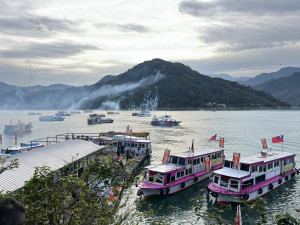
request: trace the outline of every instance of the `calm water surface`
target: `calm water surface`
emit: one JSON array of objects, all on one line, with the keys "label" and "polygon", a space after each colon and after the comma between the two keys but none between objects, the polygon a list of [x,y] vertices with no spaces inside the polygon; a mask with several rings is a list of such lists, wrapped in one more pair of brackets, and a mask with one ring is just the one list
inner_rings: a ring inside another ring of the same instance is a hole
[{"label": "calm water surface", "polygon": [[[231,157],[234,152],[241,152],[241,157],[258,153],[262,150],[261,139],[266,138],[269,147],[275,150],[282,150],[297,154],[295,163],[300,164],[300,110],[260,110],[258,111],[178,111],[166,112],[160,111],[152,112],[152,116],[169,113],[176,119],[182,121],[181,125],[176,127],[155,127],[150,124],[152,117],[146,118],[133,117],[129,111],[120,111],[120,114],[106,115],[116,121],[112,124],[87,125],[88,113],[74,114],[70,117],[66,117],[64,122],[40,122],[37,116],[29,116],[27,111],[0,111],[0,134],[4,129],[4,125],[20,120],[21,122],[33,124],[32,132],[18,136],[18,142],[28,142],[35,139],[53,136],[64,133],[94,133],[110,131],[125,131],[127,124],[136,132],[149,130],[152,142],[152,155],[150,164],[160,164],[165,148],[171,149],[171,153],[186,151],[194,138],[195,149],[206,147],[217,147],[218,143],[208,143],[208,139],[215,134],[225,138],[225,156]],[[144,221],[145,224],[164,216],[167,222],[174,224],[205,224],[204,220],[200,219],[198,223],[194,211],[197,197],[202,196],[203,210],[214,207],[220,209],[211,197],[206,197],[205,190],[208,181],[203,182],[173,196],[162,198],[145,199],[145,208],[148,202],[155,210],[155,216]],[[300,214],[294,210],[300,208],[300,182],[297,175],[293,180],[264,197],[263,204],[269,217],[269,224],[273,224],[272,216],[277,213],[287,212],[300,219]],[[127,203],[127,209],[134,210],[139,199],[136,195],[137,189],[133,187],[123,192],[129,199]],[[243,211],[243,224],[254,224],[259,218],[257,214]],[[233,209],[221,214],[224,218],[233,224],[236,208],[233,204]],[[7,147],[14,144],[14,136],[3,134],[3,142],[2,147]],[[284,144],[271,144],[271,137],[284,134]],[[56,111],[35,111],[47,115],[53,115]],[[107,114],[106,111],[94,111],[94,112]]]}]

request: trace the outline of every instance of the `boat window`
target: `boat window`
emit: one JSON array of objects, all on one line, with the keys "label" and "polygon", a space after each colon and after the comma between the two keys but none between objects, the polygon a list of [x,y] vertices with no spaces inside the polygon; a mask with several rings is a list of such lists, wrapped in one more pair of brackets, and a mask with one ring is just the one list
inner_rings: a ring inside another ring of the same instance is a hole
[{"label": "boat window", "polygon": [[218,184],[219,178],[220,177],[216,176],[214,178],[214,183]]},{"label": "boat window", "polygon": [[224,163],[224,167],[226,167],[231,168],[232,164],[232,161],[225,160]]},{"label": "boat window", "polygon": [[196,159],[193,160],[193,165],[196,165]]},{"label": "boat window", "polygon": [[220,185],[220,186],[224,187],[228,187],[229,180],[228,177],[221,176]]},{"label": "boat window", "polygon": [[255,166],[252,166],[252,173],[256,172],[257,170],[257,165],[253,165]]},{"label": "boat window", "polygon": [[192,174],[192,168],[189,168],[189,174]]},{"label": "boat window", "polygon": [[241,163],[240,168],[240,170],[245,171],[249,172],[247,171],[249,171],[249,166],[250,165]]},{"label": "boat window", "polygon": [[186,169],[185,174],[188,175],[188,169]]},{"label": "boat window", "polygon": [[175,176],[172,176],[171,178],[171,182],[174,181],[175,181]]},{"label": "boat window", "polygon": [[255,178],[255,180],[256,184],[261,183],[259,182],[265,181],[265,174],[262,175]]},{"label": "boat window", "polygon": [[237,189],[238,187],[238,181],[236,180],[231,180],[231,182],[230,187],[233,188]]},{"label": "boat window", "polygon": [[253,185],[253,179],[249,179],[249,180],[243,182],[242,185],[242,189],[244,189]]},{"label": "boat window", "polygon": [[204,157],[201,157],[201,163],[204,163]]},{"label": "boat window", "polygon": [[200,158],[197,158],[197,164],[200,164]]},{"label": "boat window", "polygon": [[268,169],[268,170],[273,168],[273,163],[270,163],[267,165]]},{"label": "boat window", "polygon": [[173,155],[172,160],[172,162],[173,164],[177,164],[178,158],[179,157],[174,157]]},{"label": "boat window", "polygon": [[159,183],[163,183],[163,180],[164,176],[160,175],[157,177],[156,176],[155,182]]},{"label": "boat window", "polygon": [[181,171],[181,177],[185,176],[184,175],[184,171],[185,170]]},{"label": "boat window", "polygon": [[142,144],[142,148],[145,148],[145,144]]},{"label": "boat window", "polygon": [[184,158],[179,158],[178,162],[178,166],[179,165],[185,166],[185,163],[186,159]]},{"label": "boat window", "polygon": [[284,166],[286,166],[287,160],[284,160]]},{"label": "boat window", "polygon": [[176,175],[176,179],[180,178],[181,174],[180,176],[180,172],[177,172]]},{"label": "boat window", "polygon": [[188,160],[188,164],[191,164],[192,163],[191,160]]}]

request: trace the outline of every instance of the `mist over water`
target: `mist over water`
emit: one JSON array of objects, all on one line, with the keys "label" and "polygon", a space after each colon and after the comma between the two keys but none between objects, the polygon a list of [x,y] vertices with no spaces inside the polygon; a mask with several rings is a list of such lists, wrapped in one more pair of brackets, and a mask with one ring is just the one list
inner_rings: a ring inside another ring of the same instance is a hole
[{"label": "mist over water", "polygon": [[[169,114],[182,122],[178,127],[158,127],[150,125],[151,117],[137,117],[131,116],[132,111],[122,111],[118,114],[106,116],[114,118],[114,123],[108,124],[87,125],[88,114],[82,112],[65,118],[63,122],[40,122],[37,116],[27,116],[28,111],[1,111],[0,112],[0,132],[3,138],[2,148],[14,145],[14,136],[2,133],[5,124],[9,124],[10,120],[14,122],[20,121],[26,123],[32,122],[33,127],[32,132],[18,136],[18,143],[22,142],[27,143],[32,140],[64,133],[95,133],[111,131],[125,131],[128,124],[134,132],[149,131],[152,142],[152,154],[150,164],[160,164],[166,148],[170,149],[171,153],[187,151],[191,145],[193,138],[196,150],[207,147],[219,147],[217,142],[208,143],[209,138],[216,133],[218,138],[225,137],[225,157],[232,157],[234,152],[241,152],[241,157],[259,153],[262,149],[261,139],[266,138],[268,146],[274,150],[291,152],[296,154],[295,162],[298,169],[300,164],[300,154],[299,150],[300,142],[300,111],[292,110],[226,111],[219,111],[215,112],[207,111],[151,111],[152,115]],[[154,217],[146,219],[143,223],[147,224],[161,216],[166,216],[167,221],[173,224],[197,224],[196,217],[194,211],[195,197],[204,196],[202,200],[203,210],[214,207],[219,208],[211,196],[205,197],[205,190],[208,180],[203,182],[177,194],[166,198],[145,199],[145,203],[151,203],[155,211]],[[295,209],[300,209],[300,176],[296,176],[286,184],[276,189],[262,199],[268,218],[268,224],[275,224],[271,219],[275,214],[288,212],[295,217],[300,218]],[[124,195],[129,197],[125,210],[136,210],[135,200],[139,199],[136,194],[137,190],[135,186],[130,189],[124,190]],[[260,219],[256,213],[242,211],[243,224],[254,224]],[[237,206],[232,205],[232,210],[222,213],[223,217],[233,224]],[[271,138],[282,134],[284,135],[284,144],[271,144]],[[47,115],[52,115],[57,111],[35,111]],[[94,111],[94,113],[107,113],[104,110]],[[199,224],[205,223],[200,219]],[[175,207],[169,210],[170,205]],[[127,198],[123,197],[123,201]]]}]

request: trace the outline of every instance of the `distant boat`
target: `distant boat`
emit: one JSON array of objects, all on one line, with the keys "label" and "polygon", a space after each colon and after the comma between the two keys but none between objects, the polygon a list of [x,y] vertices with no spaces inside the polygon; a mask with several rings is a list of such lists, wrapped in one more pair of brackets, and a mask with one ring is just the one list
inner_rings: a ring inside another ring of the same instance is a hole
[{"label": "distant boat", "polygon": [[21,133],[30,132],[32,127],[33,127],[31,123],[27,124],[23,123],[19,121],[19,122],[15,124],[11,124],[13,123],[4,126],[4,133],[9,134],[17,134]]},{"label": "distant boat", "polygon": [[141,112],[136,115],[139,117],[150,117],[151,116],[150,112],[146,110],[142,110]]},{"label": "distant boat", "polygon": [[41,121],[64,121],[65,118],[60,116],[50,116],[46,115],[48,116],[40,116],[39,119]]},{"label": "distant boat", "polygon": [[107,111],[107,114],[120,114],[120,112],[114,111]]},{"label": "distant boat", "polygon": [[81,112],[79,111],[71,111],[70,114],[81,114]]},{"label": "distant boat", "polygon": [[96,124],[109,123],[113,123],[113,119],[109,118],[102,118],[106,116],[103,114],[90,114],[88,120],[87,118],[87,123],[90,124]]},{"label": "distant boat", "polygon": [[28,115],[42,115],[42,113],[32,112],[28,112]]},{"label": "distant boat", "polygon": [[38,143],[23,144],[22,142],[20,146],[17,146],[9,147],[5,149],[1,149],[1,154],[6,155],[14,155],[20,153],[27,152],[25,151],[30,151],[30,150],[42,147],[44,147],[45,146]]},{"label": "distant boat", "polygon": [[180,125],[178,124],[182,121],[177,121],[174,119],[169,115],[163,115],[165,116],[158,117],[154,116],[152,119],[151,124],[157,126],[173,126]]},{"label": "distant boat", "polygon": [[55,115],[59,117],[71,116],[71,114],[65,111],[58,111]]},{"label": "distant boat", "polygon": [[134,112],[133,111],[132,116],[138,116],[139,113],[138,112]]}]

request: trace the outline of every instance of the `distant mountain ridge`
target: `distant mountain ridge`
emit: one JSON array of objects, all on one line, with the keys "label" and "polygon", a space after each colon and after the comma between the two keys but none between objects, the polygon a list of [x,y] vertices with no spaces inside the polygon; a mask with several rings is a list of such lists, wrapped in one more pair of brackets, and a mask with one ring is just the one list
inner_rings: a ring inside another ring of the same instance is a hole
[{"label": "distant mountain ridge", "polygon": [[285,68],[281,68],[279,71],[268,73],[263,73],[258,75],[253,78],[249,79],[250,80],[239,82],[242,84],[248,86],[253,86],[261,84],[269,80],[278,78],[285,77],[289,76],[296,72],[300,72],[300,68],[296,67],[283,67]]},{"label": "distant mountain ridge", "polygon": [[287,102],[294,106],[300,107],[300,72],[297,72],[287,77],[285,77],[269,80],[268,81],[253,87],[258,90],[264,91],[271,94],[273,96],[285,102]]},{"label": "distant mountain ridge", "polygon": [[216,78],[220,78],[234,82],[243,82],[248,80],[252,78],[250,77],[233,77],[227,74],[223,73],[219,74],[208,74],[209,77]]},{"label": "distant mountain ridge", "polygon": [[41,90],[33,91],[26,89],[19,91],[10,91],[5,93],[5,99],[0,107],[3,109],[107,109],[132,109],[147,108],[151,110],[158,109],[196,109],[200,108],[221,107],[255,108],[266,107],[289,107],[289,104],[283,102],[264,92],[258,91],[231,81],[209,77],[199,73],[180,63],[173,63],[158,59],[154,59],[139,64],[119,75],[115,76],[106,76],[93,85],[78,87],[68,87],[59,89],[51,90],[51,88]]}]

